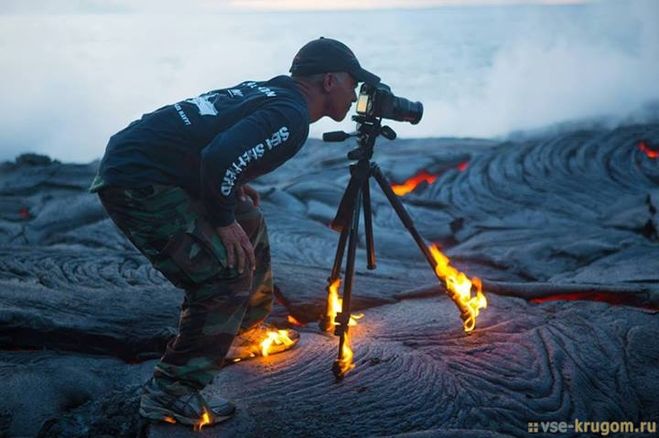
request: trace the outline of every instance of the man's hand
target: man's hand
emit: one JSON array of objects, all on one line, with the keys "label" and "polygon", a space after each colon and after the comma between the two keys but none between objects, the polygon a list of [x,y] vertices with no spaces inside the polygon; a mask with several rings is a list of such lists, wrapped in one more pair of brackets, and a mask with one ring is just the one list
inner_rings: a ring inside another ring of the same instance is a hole
[{"label": "man's hand", "polygon": [[245,184],[245,185],[241,186],[236,189],[236,193],[238,198],[243,201],[246,200],[246,196],[250,197],[255,207],[258,207],[260,202],[260,196],[258,192],[250,186]]},{"label": "man's hand", "polygon": [[255,259],[254,250],[250,241],[243,229],[235,220],[232,224],[224,227],[217,227],[217,231],[222,242],[226,248],[228,260],[228,267],[233,268],[237,262],[238,273],[242,274],[246,268],[251,271],[255,269]]}]

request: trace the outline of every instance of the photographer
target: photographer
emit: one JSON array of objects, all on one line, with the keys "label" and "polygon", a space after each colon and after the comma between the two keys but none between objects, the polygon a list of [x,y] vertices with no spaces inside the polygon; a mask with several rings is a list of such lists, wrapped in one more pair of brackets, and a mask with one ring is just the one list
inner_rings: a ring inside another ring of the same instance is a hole
[{"label": "photographer", "polygon": [[[289,76],[279,76],[263,82],[248,81],[230,88],[216,90],[147,113],[111,138],[90,191],[97,192],[111,219],[143,255],[174,285],[185,290],[177,336],[170,341],[150,380],[144,385],[139,413],[146,419],[197,425],[206,412],[211,425],[231,417],[236,407],[227,400],[216,400],[211,406],[199,393],[219,371],[226,356],[232,359],[245,358],[258,354],[258,345],[269,327],[263,323],[272,308],[272,279],[268,238],[265,222],[258,208],[259,195],[245,183],[275,169],[295,155],[306,141],[310,124],[327,115],[336,121],[344,119],[356,97],[355,89],[359,81],[376,85],[380,78],[362,69],[351,49],[336,40],[320,38],[303,46],[294,58]],[[290,348],[300,337],[290,329],[287,334],[294,343],[280,346],[280,351]]]}]

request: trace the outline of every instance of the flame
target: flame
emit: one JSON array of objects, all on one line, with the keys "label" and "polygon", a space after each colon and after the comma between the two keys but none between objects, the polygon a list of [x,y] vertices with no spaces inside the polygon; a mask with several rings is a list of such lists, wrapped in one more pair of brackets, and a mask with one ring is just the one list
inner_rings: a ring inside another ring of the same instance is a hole
[{"label": "flame", "polygon": [[287,320],[291,325],[298,326],[303,326],[304,324],[299,321],[294,317],[292,315],[288,315]]},{"label": "flame", "polygon": [[[336,315],[342,311],[342,298],[340,298],[338,291],[342,280],[337,279],[330,284],[328,292],[327,312],[326,314],[329,328],[332,329],[337,324],[336,319]],[[357,320],[362,318],[364,315],[360,313],[358,314],[351,314],[348,326],[353,326],[357,325]]]},{"label": "flame", "polygon": [[163,421],[164,421],[171,424],[176,424],[177,422],[174,418],[169,416],[165,416],[163,419]]},{"label": "flame", "polygon": [[645,153],[645,154],[648,158],[655,159],[659,157],[659,151],[649,148],[645,141],[641,141],[638,145],[638,147],[641,151]]},{"label": "flame", "polygon": [[[479,278],[475,277],[471,280],[463,273],[451,266],[448,257],[443,254],[436,245],[431,245],[429,249],[435,261],[435,272],[439,279],[443,280],[451,298],[461,311],[465,332],[469,332],[474,329],[479,310],[487,308],[487,301],[482,291],[482,284]],[[472,286],[476,289],[476,294],[472,297]]]},{"label": "flame", "polygon": [[269,330],[267,333],[266,337],[260,344],[262,356],[267,357],[271,348],[273,344],[278,345],[283,344],[287,346],[292,345],[294,342],[289,338],[287,330],[279,330],[275,331]]},{"label": "flame", "polygon": [[402,184],[392,184],[391,186],[393,190],[396,195],[401,196],[411,192],[420,184],[424,182],[431,184],[435,182],[438,177],[424,170],[422,170],[414,176],[408,179]]},{"label": "flame", "polygon": [[201,431],[202,428],[206,425],[211,423],[211,418],[209,414],[205,408],[204,410],[201,417],[196,425],[194,425],[194,430],[197,431]]},{"label": "flame", "polygon": [[[336,320],[336,315],[342,311],[342,298],[339,297],[339,288],[341,283],[341,279],[336,279],[329,285],[328,292],[327,312],[326,317],[328,331],[339,324]],[[355,366],[352,361],[353,353],[348,329],[346,329],[344,335],[344,340],[340,357],[336,364],[339,370],[339,374],[343,376]],[[351,314],[347,327],[357,326],[357,320],[363,318],[363,313]]]},{"label": "flame", "polygon": [[350,337],[348,331],[346,331],[344,337],[344,341],[341,352],[341,356],[338,361],[338,365],[340,372],[341,377],[344,375],[355,367],[355,365],[352,360],[353,358],[353,352],[351,348],[351,342]]}]

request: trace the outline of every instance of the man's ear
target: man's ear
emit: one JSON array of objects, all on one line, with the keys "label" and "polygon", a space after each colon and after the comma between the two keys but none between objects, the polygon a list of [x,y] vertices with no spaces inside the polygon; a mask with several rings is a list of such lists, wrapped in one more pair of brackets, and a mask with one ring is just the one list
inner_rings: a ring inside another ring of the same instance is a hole
[{"label": "man's ear", "polygon": [[325,93],[329,93],[334,88],[336,80],[336,78],[333,73],[325,73],[323,80],[323,90]]}]

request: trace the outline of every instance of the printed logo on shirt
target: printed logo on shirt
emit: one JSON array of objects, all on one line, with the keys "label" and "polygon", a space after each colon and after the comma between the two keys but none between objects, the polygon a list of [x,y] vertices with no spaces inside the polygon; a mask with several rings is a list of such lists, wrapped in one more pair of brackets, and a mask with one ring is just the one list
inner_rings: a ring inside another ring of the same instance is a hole
[{"label": "printed logo on shirt", "polygon": [[237,180],[242,173],[248,166],[250,162],[255,161],[263,157],[266,151],[270,151],[287,141],[289,137],[289,131],[286,126],[282,126],[279,130],[273,132],[271,136],[248,150],[236,159],[226,171],[220,189],[221,193],[225,196],[229,196]]},{"label": "printed logo on shirt", "polygon": [[192,125],[191,124],[191,122],[183,110],[179,103],[177,103],[173,106],[183,121],[186,126]]},{"label": "printed logo on shirt", "polygon": [[228,91],[227,89],[228,94],[232,97],[240,97],[240,98],[244,97],[243,92],[239,89],[229,89]]},{"label": "printed logo on shirt", "polygon": [[260,92],[265,94],[268,97],[273,97],[277,96],[276,92],[275,92],[269,88],[264,86],[258,86],[258,83],[254,82],[247,82],[242,85],[251,89],[256,89]]},{"label": "printed logo on shirt", "polygon": [[218,96],[218,93],[208,94],[199,96],[194,98],[188,99],[184,102],[194,104],[198,109],[201,116],[208,115],[214,116],[218,115],[218,112],[211,100]]}]

